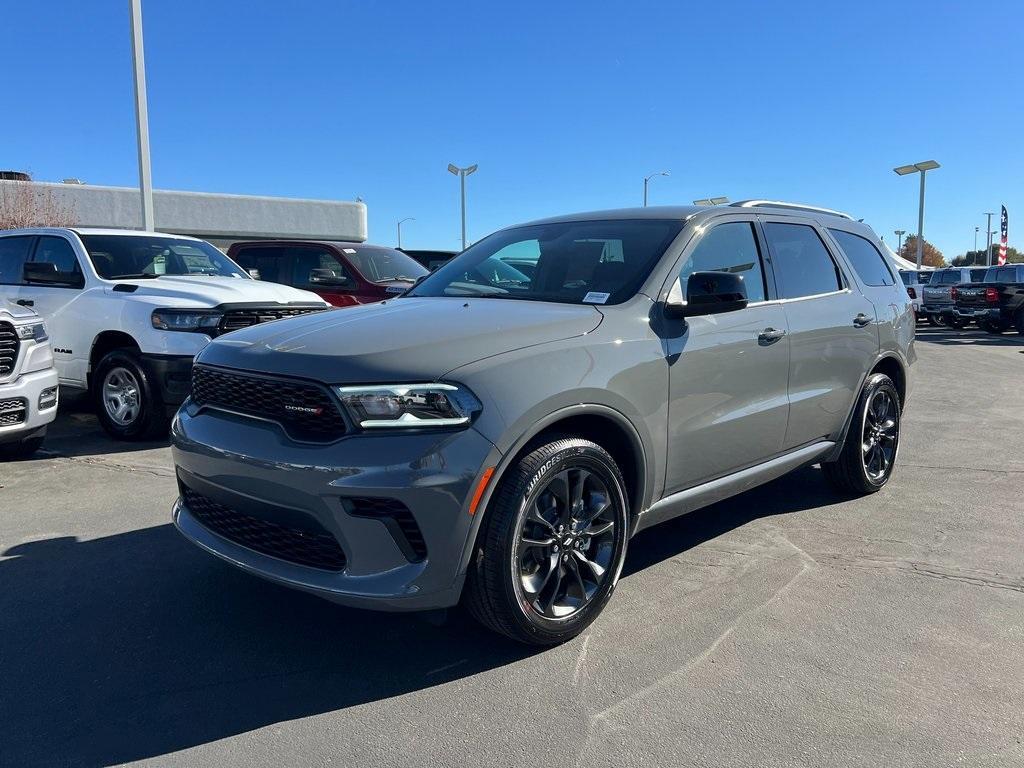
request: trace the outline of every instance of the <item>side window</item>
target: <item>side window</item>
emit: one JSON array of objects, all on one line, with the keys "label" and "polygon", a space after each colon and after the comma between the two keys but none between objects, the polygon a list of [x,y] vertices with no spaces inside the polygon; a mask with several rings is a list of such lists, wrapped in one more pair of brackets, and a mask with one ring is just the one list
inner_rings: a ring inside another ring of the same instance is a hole
[{"label": "side window", "polygon": [[864,283],[869,286],[886,286],[893,285],[895,281],[884,257],[870,241],[857,235],[838,229],[829,229],[857,273]]},{"label": "side window", "polygon": [[764,229],[772,253],[775,272],[782,298],[797,298],[833,292],[842,289],[842,279],[838,268],[817,232],[810,226],[799,224],[777,223],[766,223]]},{"label": "side window", "polygon": [[732,222],[715,226],[704,234],[685,262],[680,272],[680,283],[685,294],[688,277],[695,272],[708,271],[720,271],[736,273],[743,277],[749,302],[764,301],[766,297],[760,254],[752,222]]},{"label": "side window", "polygon": [[0,284],[13,285],[23,285],[23,268],[33,241],[33,237],[0,237]]},{"label": "side window", "polygon": [[259,280],[290,285],[287,279],[289,271],[283,267],[282,263],[285,259],[285,249],[280,247],[255,247],[238,250],[237,259],[240,266],[247,270],[254,269],[259,273]]},{"label": "side window", "polygon": [[314,278],[312,270],[329,270],[338,280],[349,280],[350,277],[344,267],[330,251],[323,249],[305,247],[291,248],[294,265],[293,280],[291,284],[297,286],[314,285],[324,281]]},{"label": "side window", "polygon": [[983,282],[987,269],[975,269],[970,271],[970,282]]}]

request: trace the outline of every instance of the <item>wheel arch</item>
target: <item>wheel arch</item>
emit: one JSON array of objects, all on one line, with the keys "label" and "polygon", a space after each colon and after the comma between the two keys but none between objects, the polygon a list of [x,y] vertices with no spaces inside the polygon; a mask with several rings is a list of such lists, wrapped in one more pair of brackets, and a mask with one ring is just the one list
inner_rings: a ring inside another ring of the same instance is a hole
[{"label": "wheel arch", "polygon": [[866,373],[861,382],[842,429],[836,441],[836,447],[821,460],[824,461],[834,461],[840,454],[856,412],[859,395],[866,381],[874,374],[881,373],[889,377],[893,382],[899,396],[901,412],[905,405],[908,382],[905,365],[895,353],[885,353],[878,358],[870,370]]},{"label": "wheel arch", "polygon": [[139,344],[131,335],[122,331],[108,330],[99,333],[94,339],[90,350],[87,374],[87,386],[92,387],[92,375],[101,359],[107,354],[115,349],[127,347],[139,351]]}]

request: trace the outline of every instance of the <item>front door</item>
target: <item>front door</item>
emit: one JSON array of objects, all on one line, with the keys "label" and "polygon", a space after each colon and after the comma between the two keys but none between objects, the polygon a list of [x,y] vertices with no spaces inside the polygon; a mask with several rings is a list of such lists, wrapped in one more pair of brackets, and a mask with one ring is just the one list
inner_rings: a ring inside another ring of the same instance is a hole
[{"label": "front door", "polygon": [[684,333],[668,334],[665,344],[670,364],[666,493],[672,493],[758,463],[780,452],[787,425],[790,346],[784,309],[774,298],[774,286],[764,260],[765,251],[754,216],[736,216],[715,224],[688,245],[681,258],[679,275],[684,292],[688,275],[698,271],[728,271],[743,275],[749,302],[747,308],[733,312],[688,318]]},{"label": "front door", "polygon": [[865,374],[877,355],[879,343],[875,306],[856,288],[856,283],[844,273],[839,260],[829,251],[825,238],[813,221],[794,217],[763,217],[763,226],[789,331],[791,363],[789,390],[790,412],[784,447],[788,449],[836,436],[842,428],[858,394]]}]

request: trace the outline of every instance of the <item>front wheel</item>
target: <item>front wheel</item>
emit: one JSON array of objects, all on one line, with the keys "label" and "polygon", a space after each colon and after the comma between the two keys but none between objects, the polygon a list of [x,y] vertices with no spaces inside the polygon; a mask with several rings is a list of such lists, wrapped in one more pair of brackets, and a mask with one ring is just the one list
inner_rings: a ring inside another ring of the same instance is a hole
[{"label": "front wheel", "polygon": [[166,435],[169,422],[157,388],[138,354],[131,348],[121,348],[107,353],[100,361],[92,375],[93,398],[101,425],[115,439],[131,441],[155,439]]},{"label": "front wheel", "polygon": [[898,451],[901,421],[901,406],[898,393],[890,378],[883,374],[874,374],[864,383],[839,459],[821,465],[826,478],[837,488],[846,493],[860,495],[877,492],[887,483],[893,470]]},{"label": "front wheel", "polygon": [[508,469],[488,506],[468,574],[467,601],[470,612],[485,626],[525,644],[546,645],[561,643],[579,634],[596,619],[612,595],[626,554],[629,520],[624,480],[615,460],[601,446],[581,438],[556,439],[531,451]]}]

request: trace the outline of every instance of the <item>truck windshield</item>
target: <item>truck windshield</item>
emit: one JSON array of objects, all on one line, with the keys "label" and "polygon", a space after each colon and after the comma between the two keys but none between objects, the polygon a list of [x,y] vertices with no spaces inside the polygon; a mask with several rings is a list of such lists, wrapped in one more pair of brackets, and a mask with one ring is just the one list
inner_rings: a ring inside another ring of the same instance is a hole
[{"label": "truck windshield", "polygon": [[[682,220],[618,220],[565,222],[523,226],[500,231],[475,244],[433,273],[406,295],[411,296],[449,296],[531,300],[564,303],[618,304],[633,296],[682,227]],[[518,261],[535,263],[530,276],[512,266]]]},{"label": "truck windshield", "polygon": [[251,279],[245,272],[215,247],[203,241],[143,235],[91,235],[85,234],[80,237],[99,276],[106,279],[155,278],[166,275],[199,275],[232,277],[242,279]]},{"label": "truck windshield", "polygon": [[365,246],[343,247],[346,257],[364,278],[373,282],[399,281],[404,280],[412,282],[421,276],[428,274],[429,270],[404,253],[390,248]]}]

